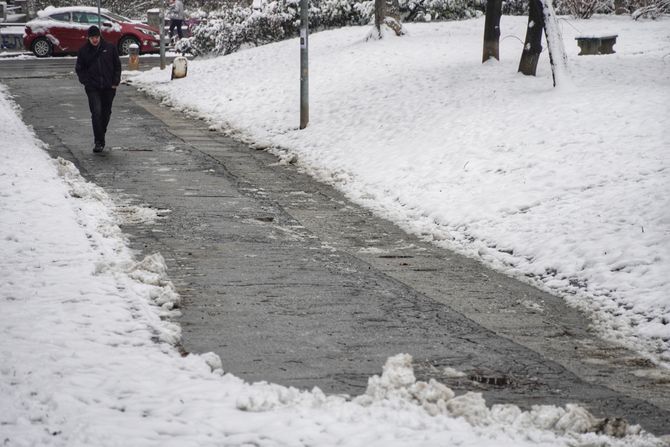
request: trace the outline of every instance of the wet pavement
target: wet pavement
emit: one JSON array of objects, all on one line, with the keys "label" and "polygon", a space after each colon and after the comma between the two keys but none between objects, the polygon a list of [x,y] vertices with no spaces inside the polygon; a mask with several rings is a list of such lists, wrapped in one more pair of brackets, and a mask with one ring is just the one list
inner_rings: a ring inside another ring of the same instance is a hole
[{"label": "wet pavement", "polygon": [[[84,176],[114,195],[159,210],[164,217],[153,224],[129,223],[122,228],[141,255],[159,252],[166,258],[169,274],[183,298],[183,349],[192,352],[216,352],[223,359],[224,369],[250,381],[264,380],[304,388],[316,386],[328,392],[358,394],[364,392],[368,375],[379,374],[386,357],[403,352],[412,354],[419,379],[436,378],[456,390],[482,391],[489,403],[508,402],[522,405],[580,403],[599,416],[623,417],[659,434],[670,433],[670,374],[631,352],[598,339],[589,329],[588,321],[560,299],[488,269],[473,260],[433,246],[407,234],[393,224],[352,203],[335,190],[308,177],[295,166],[281,163],[272,155],[209,130],[208,125],[167,108],[130,86],[122,86],[117,95],[107,140],[112,149],[102,157],[91,153],[91,130],[85,95],[71,72],[74,60],[0,60],[0,78],[23,109],[24,119],[49,146],[49,154],[74,161]],[[444,371],[445,366],[462,370],[467,376],[456,379]]]}]

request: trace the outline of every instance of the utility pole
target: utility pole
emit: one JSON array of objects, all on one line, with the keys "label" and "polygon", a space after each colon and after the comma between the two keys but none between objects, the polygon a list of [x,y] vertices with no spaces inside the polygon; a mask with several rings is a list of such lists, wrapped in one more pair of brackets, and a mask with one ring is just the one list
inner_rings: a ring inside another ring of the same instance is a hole
[{"label": "utility pole", "polygon": [[163,70],[166,68],[166,63],[165,54],[166,50],[165,45],[165,0],[162,0],[159,15],[159,23],[160,53],[160,69]]},{"label": "utility pole", "polygon": [[309,0],[300,0],[300,14],[301,18],[300,37],[300,79],[301,83],[300,88],[300,129],[306,128],[309,121],[309,100],[308,67],[308,40],[309,28],[308,23],[309,15],[308,17]]}]

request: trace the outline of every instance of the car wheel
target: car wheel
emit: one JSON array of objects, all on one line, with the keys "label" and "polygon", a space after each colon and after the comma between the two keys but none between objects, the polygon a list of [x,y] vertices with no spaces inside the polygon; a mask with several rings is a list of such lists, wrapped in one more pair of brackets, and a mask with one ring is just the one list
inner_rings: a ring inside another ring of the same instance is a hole
[{"label": "car wheel", "polygon": [[33,42],[32,46],[32,50],[34,54],[38,57],[47,57],[51,56],[53,51],[53,47],[51,43],[47,38],[43,37],[39,37]]},{"label": "car wheel", "polygon": [[130,45],[135,44],[139,47],[140,43],[137,39],[131,36],[127,36],[122,38],[119,42],[118,46],[118,50],[120,55],[128,55],[129,53],[129,49]]}]

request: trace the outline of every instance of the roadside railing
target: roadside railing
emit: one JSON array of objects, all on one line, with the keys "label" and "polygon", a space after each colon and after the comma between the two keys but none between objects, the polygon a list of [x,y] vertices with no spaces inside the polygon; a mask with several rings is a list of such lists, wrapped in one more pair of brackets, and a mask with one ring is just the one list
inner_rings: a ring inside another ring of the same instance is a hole
[{"label": "roadside railing", "polygon": [[23,36],[25,27],[25,23],[13,22],[0,22],[0,52],[9,51],[24,51],[23,40]]},{"label": "roadside railing", "polygon": [[27,6],[25,0],[15,0],[12,5],[4,1],[0,1],[0,23],[17,22],[21,22],[26,21],[28,17],[28,13]]}]

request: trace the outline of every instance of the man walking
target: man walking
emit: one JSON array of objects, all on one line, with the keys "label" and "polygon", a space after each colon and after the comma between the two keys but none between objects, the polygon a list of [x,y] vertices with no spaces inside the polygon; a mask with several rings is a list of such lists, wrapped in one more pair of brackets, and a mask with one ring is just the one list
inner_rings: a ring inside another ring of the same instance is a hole
[{"label": "man walking", "polygon": [[183,2],[180,0],[171,0],[169,11],[170,24],[169,31],[169,37],[171,41],[173,34],[175,27],[180,40],[183,36],[182,31],[182,27],[185,16]]},{"label": "man walking", "polygon": [[75,69],[80,83],[84,85],[88,99],[94,136],[94,145],[93,152],[101,152],[105,146],[105,136],[110,118],[113,100],[121,77],[121,63],[116,46],[103,40],[100,33],[100,29],[96,26],[91,26],[88,30],[88,41],[79,50]]}]

